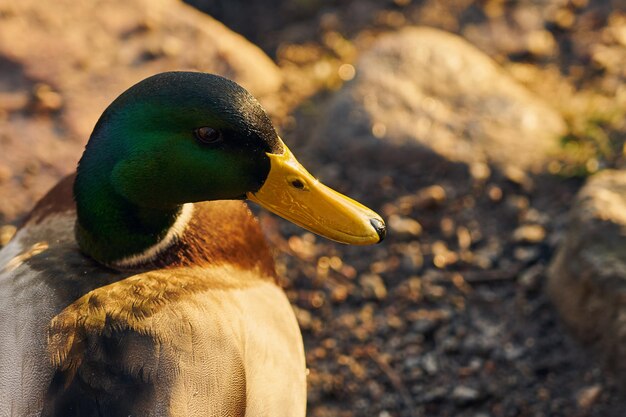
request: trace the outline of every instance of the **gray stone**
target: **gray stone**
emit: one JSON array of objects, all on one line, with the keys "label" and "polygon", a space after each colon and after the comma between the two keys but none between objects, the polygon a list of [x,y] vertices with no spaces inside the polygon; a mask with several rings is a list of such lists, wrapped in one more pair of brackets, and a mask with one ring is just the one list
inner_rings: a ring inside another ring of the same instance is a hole
[{"label": "gray stone", "polygon": [[417,401],[420,403],[430,403],[442,401],[448,394],[448,388],[441,386],[439,387],[435,387],[431,389],[425,391],[419,394]]},{"label": "gray stone", "polygon": [[382,300],[387,297],[387,289],[380,275],[374,274],[363,274],[359,281],[363,289],[363,293],[364,297]]},{"label": "gray stone", "polygon": [[530,243],[540,243],[545,239],[546,233],[545,229],[541,225],[533,224],[519,226],[513,233],[513,240],[517,242]]},{"label": "gray stone", "polygon": [[434,353],[430,352],[432,353],[425,354],[422,359],[422,366],[424,370],[427,374],[431,375],[435,375],[439,370],[439,364],[437,359]]},{"label": "gray stone", "polygon": [[389,227],[394,234],[404,238],[413,238],[417,237],[421,234],[422,230],[422,226],[414,219],[407,217],[396,215],[391,215],[388,220]]},{"label": "gray stone", "polygon": [[590,178],[579,193],[571,211],[566,233],[549,268],[547,290],[563,320],[578,338],[585,343],[591,345],[600,352],[610,368],[626,383],[626,171],[604,171]]},{"label": "gray stone", "polygon": [[458,385],[452,390],[451,397],[456,404],[460,406],[463,406],[479,401],[482,396],[479,390],[466,386],[462,385]]},{"label": "gray stone", "polygon": [[361,58],[356,65],[357,75],[333,99],[311,146],[313,150],[331,147],[351,154],[363,150],[399,148],[415,155],[438,155],[448,160],[470,164],[491,163],[503,170],[515,169],[520,172],[543,166],[549,153],[556,147],[557,140],[565,131],[565,123],[558,113],[517,83],[486,55],[460,37],[435,29],[410,27],[380,38]]},{"label": "gray stone", "polygon": [[596,384],[584,388],[577,393],[576,397],[579,408],[583,410],[587,410],[593,406],[597,401],[602,393],[602,385]]}]

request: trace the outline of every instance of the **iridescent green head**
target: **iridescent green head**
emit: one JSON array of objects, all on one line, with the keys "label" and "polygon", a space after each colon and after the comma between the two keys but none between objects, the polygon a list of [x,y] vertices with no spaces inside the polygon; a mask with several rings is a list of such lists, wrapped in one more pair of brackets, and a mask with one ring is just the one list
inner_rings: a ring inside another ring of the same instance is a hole
[{"label": "iridescent green head", "polygon": [[282,145],[268,117],[254,97],[234,82],[215,75],[190,72],[170,72],[156,75],[139,83],[116,99],[106,110],[96,125],[78,169],[77,195],[80,195],[82,179],[106,171],[114,190],[131,202],[153,208],[168,208],[188,202],[222,199],[244,198],[246,193],[260,188],[270,169],[270,161],[265,153],[282,153]]}]

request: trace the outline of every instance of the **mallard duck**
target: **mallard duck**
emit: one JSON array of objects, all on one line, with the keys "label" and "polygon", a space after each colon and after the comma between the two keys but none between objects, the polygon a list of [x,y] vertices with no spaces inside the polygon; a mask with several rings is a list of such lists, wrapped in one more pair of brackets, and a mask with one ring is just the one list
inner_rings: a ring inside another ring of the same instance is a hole
[{"label": "mallard duck", "polygon": [[191,72],[167,72],[145,79],[122,94],[105,110],[95,127],[74,175],[64,179],[37,204],[9,244],[0,251],[0,416],[141,416],[229,416],[304,416],[306,403],[305,363],[301,335],[291,306],[277,283],[273,260],[258,223],[243,200],[248,199],[293,222],[330,239],[349,244],[377,244],[385,235],[385,224],[375,212],[321,184],[300,165],[275,131],[261,105],[244,88],[220,76]]}]

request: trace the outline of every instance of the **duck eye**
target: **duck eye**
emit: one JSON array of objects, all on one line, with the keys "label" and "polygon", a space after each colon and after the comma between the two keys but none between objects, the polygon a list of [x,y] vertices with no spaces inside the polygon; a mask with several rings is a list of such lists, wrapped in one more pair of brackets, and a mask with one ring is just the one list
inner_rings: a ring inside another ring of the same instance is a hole
[{"label": "duck eye", "polygon": [[194,130],[194,135],[197,140],[201,143],[206,144],[212,144],[221,141],[222,137],[221,132],[217,130],[210,127],[201,127]]}]

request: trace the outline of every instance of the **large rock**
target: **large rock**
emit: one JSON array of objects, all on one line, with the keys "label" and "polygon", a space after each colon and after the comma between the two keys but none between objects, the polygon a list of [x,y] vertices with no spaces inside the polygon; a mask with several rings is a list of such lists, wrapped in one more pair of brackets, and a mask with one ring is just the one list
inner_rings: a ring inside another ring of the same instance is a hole
[{"label": "large rock", "polygon": [[524,170],[541,167],[556,146],[557,140],[565,131],[566,126],[559,114],[512,79],[490,58],[460,37],[439,30],[413,27],[382,37],[359,60],[356,66],[357,74],[354,80],[346,84],[333,100],[326,113],[325,122],[317,133],[315,147],[326,148],[333,144],[340,144],[336,147],[352,153],[365,149],[384,149],[399,148],[415,155],[425,152],[432,152],[448,160],[465,163],[487,163],[503,169],[512,167]]},{"label": "large rock", "polygon": [[568,220],[567,232],[549,269],[548,291],[563,320],[580,340],[595,347],[604,357],[610,369],[616,370],[622,381],[626,384],[626,171],[605,171],[590,178],[578,195]]},{"label": "large rock", "polygon": [[140,80],[157,72],[188,69],[218,73],[235,80],[258,96],[269,95],[280,87],[282,80],[278,67],[259,49],[215,20],[176,0],[137,0],[83,1],[61,0],[45,5],[36,0],[0,2],[0,192],[0,219],[9,220],[22,213],[63,174],[73,170],[96,120],[109,102],[125,89]]}]

